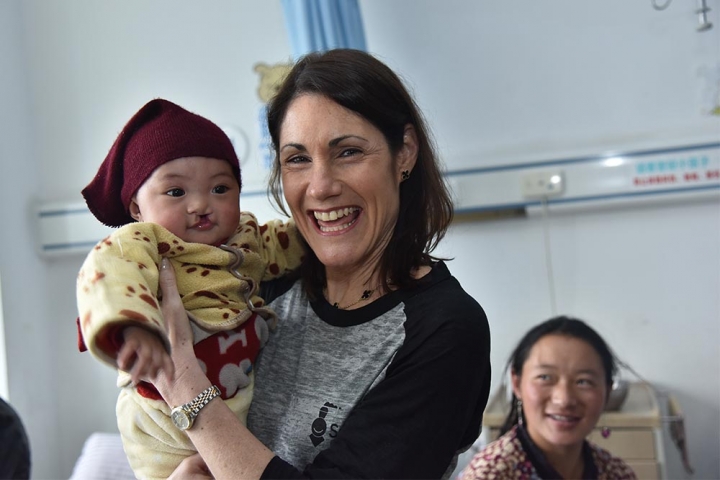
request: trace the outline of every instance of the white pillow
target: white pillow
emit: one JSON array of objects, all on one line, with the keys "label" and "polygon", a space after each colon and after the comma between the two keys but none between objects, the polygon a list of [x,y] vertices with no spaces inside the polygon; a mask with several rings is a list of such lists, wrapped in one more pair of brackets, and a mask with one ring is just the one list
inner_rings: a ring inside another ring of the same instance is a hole
[{"label": "white pillow", "polygon": [[116,433],[92,433],[85,442],[81,454],[75,464],[70,480],[135,480],[135,476],[129,464],[122,445],[120,435]]}]

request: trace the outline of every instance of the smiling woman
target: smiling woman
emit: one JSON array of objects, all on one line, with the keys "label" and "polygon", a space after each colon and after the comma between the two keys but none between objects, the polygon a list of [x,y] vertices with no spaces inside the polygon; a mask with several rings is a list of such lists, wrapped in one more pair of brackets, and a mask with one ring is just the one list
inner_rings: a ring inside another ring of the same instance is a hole
[{"label": "smiling woman", "polygon": [[635,474],[623,461],[585,440],[597,423],[609,397],[616,368],[614,355],[601,337],[590,327],[580,320],[564,317],[556,317],[536,326],[526,334],[515,349],[510,359],[513,393],[511,410],[501,431],[501,437],[475,456],[460,476],[464,480],[492,478],[587,479],[635,479]]},{"label": "smiling woman", "polygon": [[[207,476],[206,464],[214,478],[448,478],[453,472],[458,454],[469,447],[478,436],[490,385],[490,337],[487,319],[480,305],[464,291],[442,260],[431,254],[450,224],[453,208],[425,122],[402,82],[387,66],[363,51],[335,50],[307,55],[292,68],[268,108],[268,126],[276,156],[270,186],[280,207],[283,198],[308,248],[297,277],[265,283],[262,292],[280,319],[257,361],[255,393],[245,429],[220,402],[209,402],[187,434],[202,456],[185,461],[175,473],[178,478]],[[169,405],[182,404],[209,386],[209,382],[185,346],[188,333],[181,309],[169,326],[177,328],[172,350],[177,370],[185,372],[181,379],[160,378],[157,387]],[[171,284],[163,284],[163,301],[178,303]]]},{"label": "smiling woman", "polygon": [[[412,171],[417,157],[417,141],[414,128],[409,125],[405,128],[403,144],[394,156],[381,130],[360,116],[324,96],[316,94],[305,94],[297,97],[288,106],[280,139],[280,151],[279,162],[285,197],[300,231],[325,269],[327,281],[325,296],[331,303],[346,304],[361,298],[368,301],[372,296],[362,295],[370,287],[384,284],[374,260],[380,258],[390,241],[397,221],[400,203],[399,195],[403,171]],[[361,290],[346,288],[344,276],[348,274],[364,279]],[[379,294],[384,290],[374,287],[373,291]]]}]

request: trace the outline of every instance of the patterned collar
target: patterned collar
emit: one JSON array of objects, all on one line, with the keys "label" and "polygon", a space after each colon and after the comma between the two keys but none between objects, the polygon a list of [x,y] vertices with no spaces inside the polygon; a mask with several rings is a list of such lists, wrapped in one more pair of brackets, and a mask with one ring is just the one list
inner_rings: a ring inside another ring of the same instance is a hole
[{"label": "patterned collar", "polygon": [[[516,426],[517,437],[539,477],[544,480],[563,479],[558,472],[552,467],[544,454],[531,439],[523,425]],[[584,467],[582,478],[589,480],[598,480],[598,472],[593,457],[591,448],[587,441],[583,441],[582,451]]]}]

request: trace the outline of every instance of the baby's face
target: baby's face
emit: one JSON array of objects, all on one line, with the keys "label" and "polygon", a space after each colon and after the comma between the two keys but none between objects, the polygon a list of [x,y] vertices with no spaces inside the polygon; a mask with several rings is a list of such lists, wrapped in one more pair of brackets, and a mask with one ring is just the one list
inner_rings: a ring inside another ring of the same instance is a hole
[{"label": "baby's face", "polygon": [[137,191],[129,207],[130,214],[138,221],[151,222],[161,225],[183,240],[189,242],[218,245],[226,241],[235,231],[238,225],[240,214],[239,200],[240,188],[228,161],[203,157],[188,157],[173,160],[158,167]]}]

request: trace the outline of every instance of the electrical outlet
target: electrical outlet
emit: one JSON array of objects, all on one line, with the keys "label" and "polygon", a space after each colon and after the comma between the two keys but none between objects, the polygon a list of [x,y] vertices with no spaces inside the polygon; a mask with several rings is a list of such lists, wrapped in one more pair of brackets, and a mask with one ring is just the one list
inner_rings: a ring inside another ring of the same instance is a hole
[{"label": "electrical outlet", "polygon": [[565,184],[564,173],[561,171],[547,171],[543,172],[538,172],[527,174],[522,177],[522,193],[525,198],[531,198],[535,199],[555,197],[563,194],[565,189]]}]

